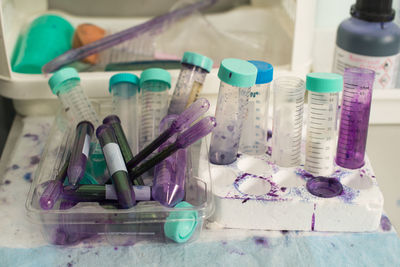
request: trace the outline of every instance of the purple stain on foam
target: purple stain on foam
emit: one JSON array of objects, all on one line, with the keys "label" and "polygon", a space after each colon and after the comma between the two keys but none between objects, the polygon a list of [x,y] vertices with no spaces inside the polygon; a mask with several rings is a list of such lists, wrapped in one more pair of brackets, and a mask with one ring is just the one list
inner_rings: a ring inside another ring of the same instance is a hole
[{"label": "purple stain on foam", "polygon": [[273,131],[269,130],[267,132],[267,141],[272,138],[272,132]]},{"label": "purple stain on foam", "polygon": [[250,200],[249,196],[248,198],[245,198],[242,202],[242,203],[246,203],[249,199]]},{"label": "purple stain on foam", "polygon": [[240,158],[242,154],[238,153],[237,156],[237,158]]},{"label": "purple stain on foam", "polygon": [[272,156],[272,148],[273,147],[269,146],[268,145],[266,154],[270,156]]},{"label": "purple stain on foam", "polygon": [[67,267],[72,267],[73,265],[73,263],[72,262],[68,262],[67,265]]},{"label": "purple stain on foam", "polygon": [[32,173],[30,172],[26,173],[25,173],[23,177],[26,181],[32,182],[32,178],[31,180],[32,176]]},{"label": "purple stain on foam", "polygon": [[343,190],[342,194],[337,197],[341,199],[346,203],[350,203],[358,196],[359,192],[359,190],[356,190],[344,185],[343,186]]},{"label": "purple stain on foam", "polygon": [[295,170],[295,174],[301,176],[302,179],[307,180],[309,178],[313,178],[314,176],[303,169],[299,168]]},{"label": "purple stain on foam", "polygon": [[311,231],[314,231],[315,227],[315,215],[316,203],[314,203],[314,211],[312,215],[311,224]]},{"label": "purple stain on foam", "polygon": [[281,230],[281,233],[284,235],[288,234],[288,230]]},{"label": "purple stain on foam", "polygon": [[221,241],[222,245],[227,245],[227,241],[222,241],[222,243]]},{"label": "purple stain on foam", "polygon": [[382,230],[385,231],[389,231],[391,230],[391,226],[392,226],[390,221],[388,217],[384,215],[381,216],[380,225]]},{"label": "purple stain on foam", "polygon": [[283,192],[284,192],[288,189],[286,187],[282,187],[279,189]]},{"label": "purple stain on foam", "polygon": [[118,247],[114,247],[115,252],[117,249],[118,251]]},{"label": "purple stain on foam", "polygon": [[5,180],[4,183],[6,185],[8,185],[12,182],[9,180]]},{"label": "purple stain on foam", "polygon": [[30,158],[30,163],[31,165],[35,165],[39,163],[40,161],[40,156],[36,155],[31,157]]},{"label": "purple stain on foam", "polygon": [[15,170],[20,168],[19,165],[15,164],[14,163],[11,167],[11,169]]},{"label": "purple stain on foam", "polygon": [[28,133],[26,134],[22,137],[28,138],[32,138],[33,141],[37,141],[39,138],[39,136],[35,134],[32,134]]},{"label": "purple stain on foam", "polygon": [[268,248],[270,247],[268,242],[267,238],[263,237],[255,237],[254,238],[253,237],[255,244],[263,247]]}]

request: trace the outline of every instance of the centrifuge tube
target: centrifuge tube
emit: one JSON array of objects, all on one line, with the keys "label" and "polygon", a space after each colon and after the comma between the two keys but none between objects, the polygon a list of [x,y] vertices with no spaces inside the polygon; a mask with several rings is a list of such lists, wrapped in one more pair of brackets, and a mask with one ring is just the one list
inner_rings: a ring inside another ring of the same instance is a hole
[{"label": "centrifuge tube", "polygon": [[64,68],[56,72],[55,72],[48,82],[50,87],[52,91],[59,99],[61,101],[68,118],[72,120],[75,125],[81,121],[90,121],[95,127],[99,124],[99,120],[97,115],[90,102],[80,86],[80,79],[77,71],[73,68]]},{"label": "centrifuge tube", "polygon": [[215,118],[216,116],[217,126],[213,131],[211,139],[209,159],[211,163],[222,165],[226,165],[236,161],[239,145],[243,122],[251,88],[255,83],[257,75],[257,68],[252,64],[246,61],[238,59],[229,58],[222,60],[218,75],[221,81],[219,91]]},{"label": "centrifuge tube", "polygon": [[284,167],[293,167],[299,165],[301,159],[300,155],[302,135],[305,84],[302,79],[295,77],[282,77],[274,80],[274,101],[273,116],[272,139],[272,160],[278,165]]},{"label": "centrifuge tube", "polygon": [[138,121],[140,117],[139,88],[139,78],[135,75],[128,73],[120,73],[111,77],[109,90],[112,95],[112,113],[118,116],[121,122],[122,127],[130,147],[130,151],[135,155],[139,152],[139,125]]},{"label": "centrifuge tube", "polygon": [[344,74],[344,85],[341,109],[341,116],[336,157],[336,163],[340,166],[345,168],[354,169],[361,168],[364,164],[364,160],[366,145],[370,112],[373,86],[375,74],[373,70],[358,68],[346,68]]},{"label": "centrifuge tube", "polygon": [[267,149],[268,116],[270,88],[270,83],[273,78],[273,66],[267,62],[259,61],[248,61],[256,66],[258,71],[257,75],[256,84],[251,89],[249,100],[247,107],[247,116],[244,121],[242,133],[240,141],[240,151],[249,154],[259,155],[266,153]]},{"label": "centrifuge tube", "polygon": [[174,92],[171,101],[168,112],[168,114],[179,114],[183,112],[185,108],[194,102],[197,98],[201,90],[207,74],[211,70],[213,63],[211,59],[205,56],[196,53],[190,52],[185,52],[181,62],[182,66]]},{"label": "centrifuge tube", "polygon": [[308,117],[307,124],[306,149],[305,170],[315,176],[328,176],[332,174],[336,143],[337,120],[339,93],[343,87],[343,79],[341,75],[330,73],[311,73],[307,75],[306,88],[308,91]]},{"label": "centrifuge tube", "polygon": [[140,79],[140,85],[142,92],[142,107],[140,129],[140,149],[142,149],[158,136],[158,128],[161,121],[167,114],[168,108],[168,90],[171,85],[171,77],[168,71],[158,68],[151,68],[142,72]]}]

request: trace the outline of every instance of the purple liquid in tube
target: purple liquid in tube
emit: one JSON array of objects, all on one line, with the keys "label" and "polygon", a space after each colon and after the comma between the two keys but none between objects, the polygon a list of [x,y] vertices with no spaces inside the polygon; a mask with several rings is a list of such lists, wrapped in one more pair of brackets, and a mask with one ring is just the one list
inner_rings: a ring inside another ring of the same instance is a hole
[{"label": "purple liquid in tube", "polygon": [[[158,164],[155,168],[155,172],[153,184],[152,195],[153,199],[158,201],[165,206],[172,207],[183,200],[185,192],[184,193],[185,182],[187,151],[186,149],[181,149]],[[175,121],[178,116],[176,114],[167,116],[161,121],[159,129],[160,133],[166,130]],[[163,144],[160,147],[158,151],[161,152],[164,148],[176,141],[176,135],[174,135]]]},{"label": "purple liquid in tube", "polygon": [[342,102],[340,127],[339,132],[336,158],[336,162],[339,166],[350,169],[356,169],[362,167],[364,164],[364,160],[367,138],[371,104],[373,84],[374,82],[375,72],[371,70],[359,68],[347,68],[344,73],[344,86]]}]

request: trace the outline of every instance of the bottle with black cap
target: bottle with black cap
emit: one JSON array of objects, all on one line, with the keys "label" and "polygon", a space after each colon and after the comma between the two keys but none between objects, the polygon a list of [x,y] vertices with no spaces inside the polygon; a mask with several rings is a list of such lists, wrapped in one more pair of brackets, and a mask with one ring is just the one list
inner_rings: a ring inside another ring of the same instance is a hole
[{"label": "bottle with black cap", "polygon": [[337,33],[336,48],[333,66],[333,72],[343,75],[345,68],[352,67],[357,67],[371,69],[376,72],[375,78],[374,89],[388,89],[396,87],[396,81],[399,70],[400,32],[400,28],[393,21],[395,16],[395,12],[392,8],[392,0],[357,0],[350,10],[351,17],[343,21],[339,26]]}]

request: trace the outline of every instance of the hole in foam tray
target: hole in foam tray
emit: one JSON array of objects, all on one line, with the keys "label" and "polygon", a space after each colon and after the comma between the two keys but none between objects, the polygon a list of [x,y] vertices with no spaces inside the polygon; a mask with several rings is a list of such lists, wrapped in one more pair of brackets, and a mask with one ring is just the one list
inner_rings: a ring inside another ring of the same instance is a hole
[{"label": "hole in foam tray", "polygon": [[241,193],[245,195],[262,196],[268,194],[271,190],[272,185],[269,181],[261,177],[251,175],[247,175],[248,178],[246,178],[241,181],[235,186],[237,190]]}]

